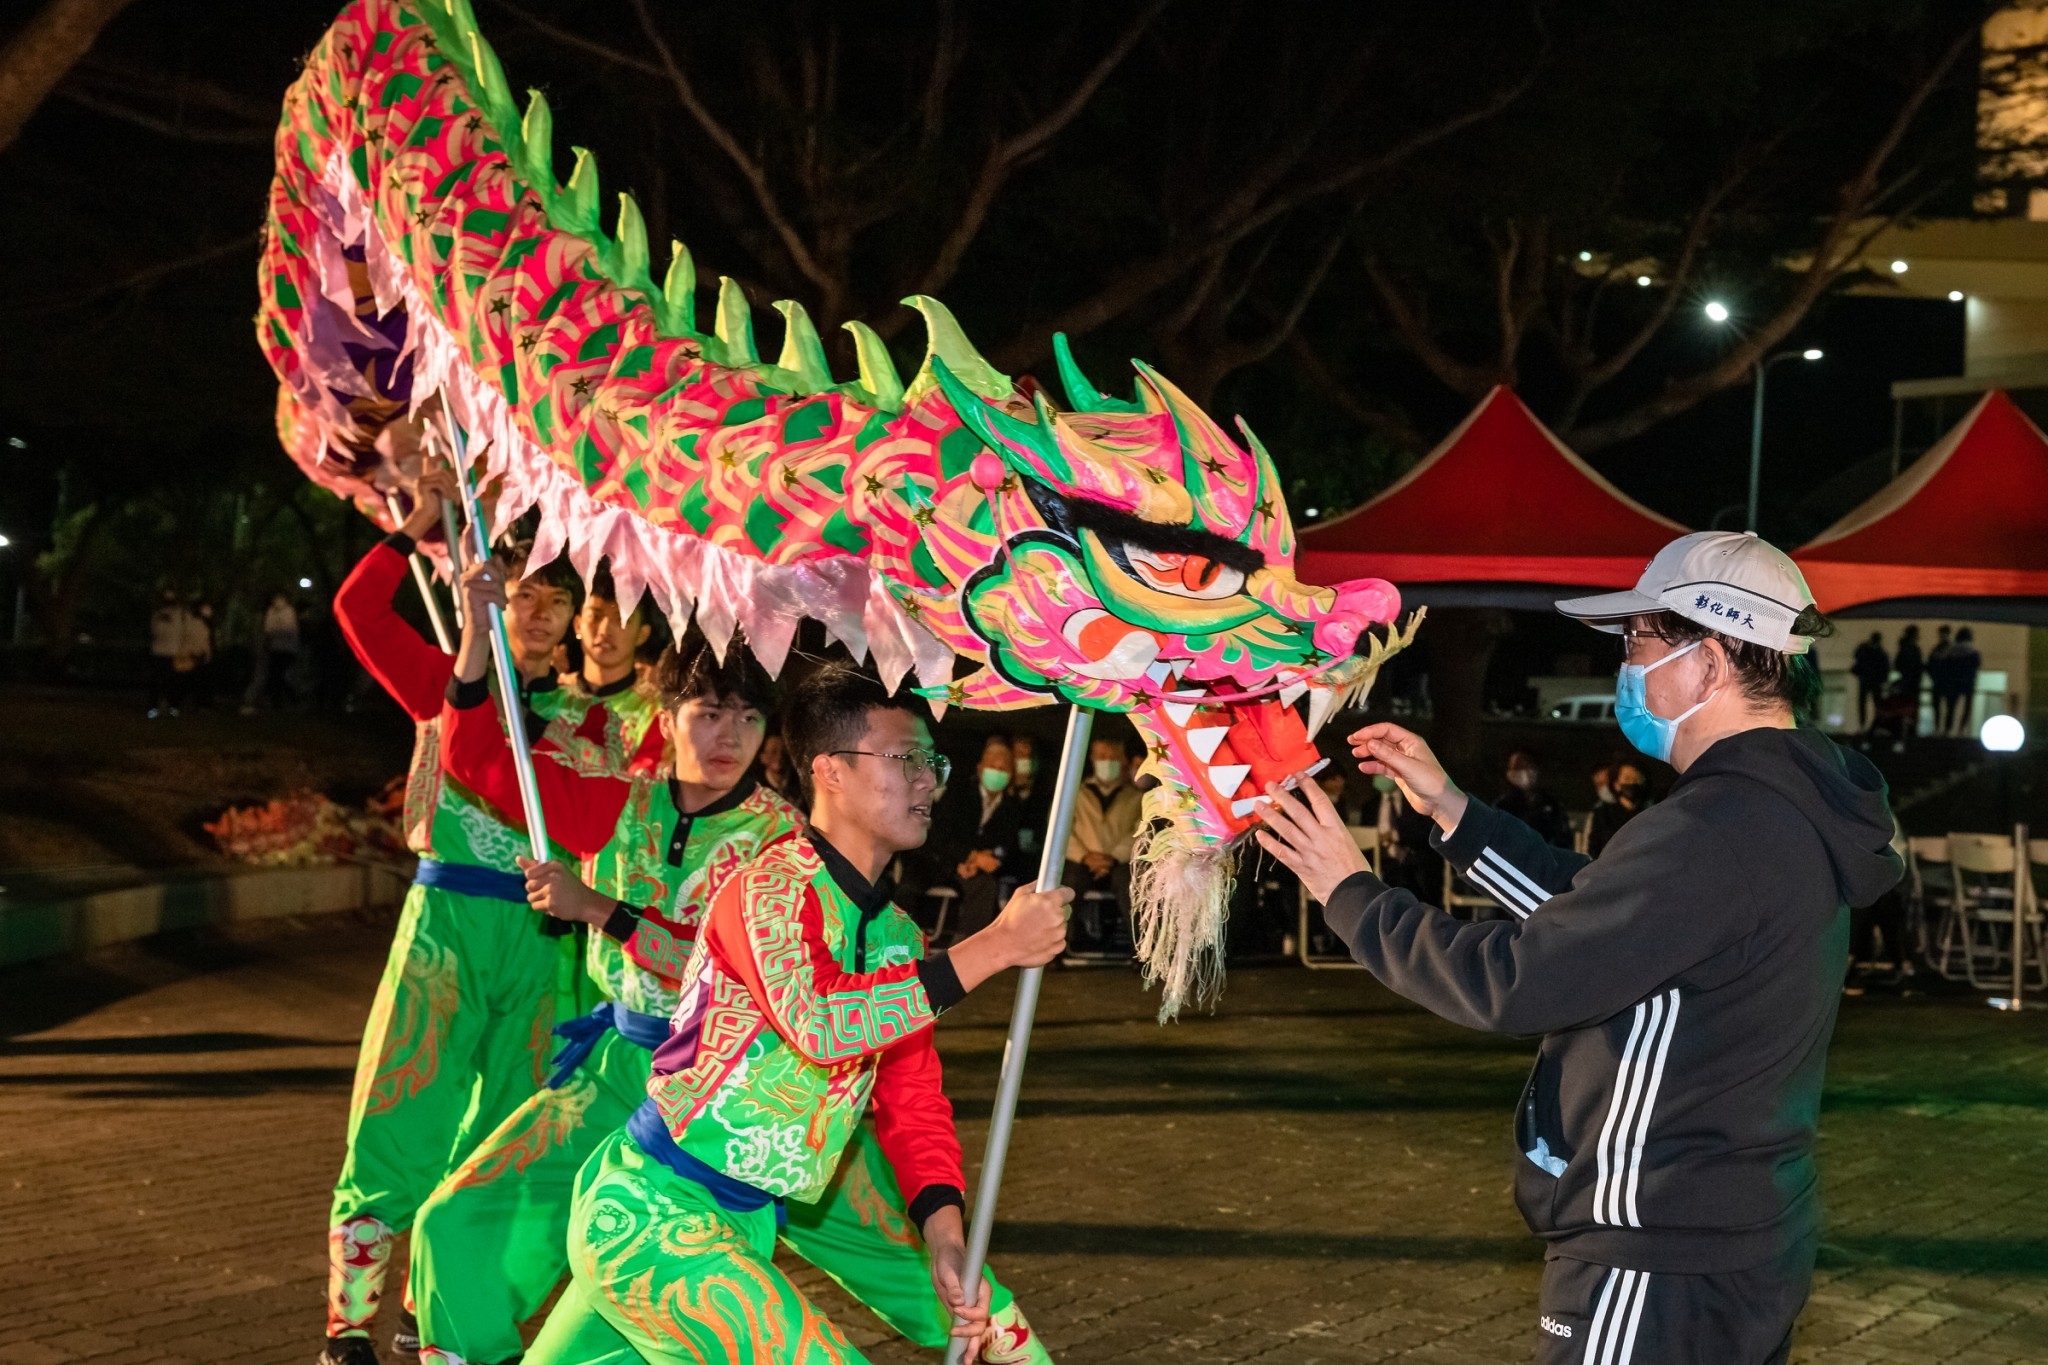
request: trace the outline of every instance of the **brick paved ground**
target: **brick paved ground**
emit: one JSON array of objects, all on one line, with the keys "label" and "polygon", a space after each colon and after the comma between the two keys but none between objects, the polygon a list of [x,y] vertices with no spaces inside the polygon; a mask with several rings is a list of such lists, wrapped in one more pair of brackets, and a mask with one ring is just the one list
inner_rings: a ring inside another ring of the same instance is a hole
[{"label": "brick paved ground", "polygon": [[[1050,977],[998,1237],[998,1261],[1063,1362],[1492,1362],[1527,1358],[1539,1261],[1509,1205],[1506,1121],[1530,1047],[1461,1033],[1393,1000],[1357,973],[1239,970],[1220,1014],[1159,1030],[1132,978],[1110,971]],[[0,1228],[0,1364],[307,1365],[317,1344],[327,1187],[336,1166],[353,1049],[389,927],[368,918],[268,930],[230,942],[119,950],[94,961],[0,978]],[[1997,1015],[1967,1002],[1853,1001],[1836,1046],[1822,1162],[1832,1209],[1822,1273],[1794,1359],[1827,1364],[2048,1361],[2048,1017]],[[949,1016],[940,1036],[976,1152],[1008,1002],[994,993]],[[879,1362],[929,1359],[894,1342],[827,1288],[818,1294]]]}]

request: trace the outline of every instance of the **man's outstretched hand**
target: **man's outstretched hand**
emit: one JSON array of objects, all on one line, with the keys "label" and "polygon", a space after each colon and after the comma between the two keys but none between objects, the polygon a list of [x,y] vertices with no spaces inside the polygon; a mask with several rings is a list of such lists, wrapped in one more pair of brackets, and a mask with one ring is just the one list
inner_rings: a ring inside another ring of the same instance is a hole
[{"label": "man's outstretched hand", "polygon": [[1065,886],[1043,893],[1028,885],[1018,890],[992,924],[954,945],[948,955],[962,987],[968,991],[1007,967],[1043,967],[1064,952],[1066,944],[1066,925],[1074,892]]},{"label": "man's outstretched hand", "polygon": [[521,856],[516,863],[525,875],[528,901],[534,909],[557,919],[601,925],[610,917],[616,903],[590,888],[555,860],[539,862]]},{"label": "man's outstretched hand", "polygon": [[1369,869],[1369,863],[1334,806],[1316,783],[1304,782],[1299,793],[1290,793],[1274,782],[1266,786],[1267,799],[1257,810],[1267,827],[1255,832],[1259,845],[1295,873],[1312,898],[1322,904],[1349,875]]},{"label": "man's outstretched hand", "polygon": [[1467,795],[1452,781],[1428,745],[1419,735],[1389,722],[1371,724],[1348,737],[1363,774],[1389,776],[1399,785],[1411,808],[1435,821],[1447,836],[1456,830],[1468,803]]}]

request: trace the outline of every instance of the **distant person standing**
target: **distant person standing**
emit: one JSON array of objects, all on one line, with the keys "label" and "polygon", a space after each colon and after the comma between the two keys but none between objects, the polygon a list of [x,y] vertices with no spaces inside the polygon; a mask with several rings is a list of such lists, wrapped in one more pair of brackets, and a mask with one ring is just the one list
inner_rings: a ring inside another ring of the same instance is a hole
[{"label": "distant person standing", "polygon": [[1882,633],[1874,630],[1869,639],[1858,645],[1853,655],[1851,672],[1858,684],[1858,731],[1867,731],[1875,720],[1892,670],[1892,662],[1884,647]]},{"label": "distant person standing", "polygon": [[187,609],[174,591],[167,589],[160,594],[159,604],[150,619],[151,699],[148,716],[153,719],[161,715],[177,716],[183,690],[177,663],[185,644]]},{"label": "distant person standing", "polygon": [[1918,733],[1918,709],[1925,672],[1925,663],[1919,640],[1919,629],[1917,625],[1908,625],[1902,632],[1893,663],[1897,678],[1894,694],[1911,702],[1911,716],[1906,725],[1906,734]]},{"label": "distant person standing", "polygon": [[1573,847],[1572,831],[1569,818],[1562,805],[1540,785],[1540,770],[1534,754],[1527,750],[1516,750],[1509,755],[1506,768],[1507,788],[1497,800],[1495,808],[1508,812],[1532,827],[1551,845],[1568,849]]},{"label": "distant person standing", "polygon": [[301,647],[299,615],[289,595],[281,590],[273,595],[262,619],[262,643],[264,667],[264,691],[271,709],[277,711],[285,709],[292,697],[291,675]]},{"label": "distant person standing", "polygon": [[1612,770],[1610,799],[1604,801],[1594,810],[1588,834],[1587,855],[1595,858],[1620,829],[1649,803],[1648,785],[1643,771],[1632,762],[1624,761]]},{"label": "distant person standing", "polygon": [[1951,626],[1943,625],[1938,628],[1936,642],[1927,655],[1925,666],[1934,734],[1946,734],[1947,728],[1945,718],[1953,685],[1953,671]]},{"label": "distant person standing", "polygon": [[1949,654],[1950,688],[1948,700],[1949,714],[1940,720],[1942,732],[1967,735],[1972,718],[1973,702],[1983,658],[1974,643],[1973,628],[1963,627],[1957,633]]}]

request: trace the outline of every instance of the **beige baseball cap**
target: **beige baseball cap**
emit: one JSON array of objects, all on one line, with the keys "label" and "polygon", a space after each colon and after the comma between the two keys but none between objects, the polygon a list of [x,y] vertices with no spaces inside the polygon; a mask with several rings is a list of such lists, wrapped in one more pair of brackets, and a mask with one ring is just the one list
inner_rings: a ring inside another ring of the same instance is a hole
[{"label": "beige baseball cap", "polygon": [[1812,645],[1811,637],[1793,633],[1799,613],[1815,604],[1800,568],[1783,552],[1751,532],[1711,532],[1694,532],[1670,542],[1651,560],[1634,589],[1556,602],[1556,610],[1609,633],[1620,633],[1627,618],[1666,610],[1731,638],[1748,640],[1783,653],[1804,654]]}]

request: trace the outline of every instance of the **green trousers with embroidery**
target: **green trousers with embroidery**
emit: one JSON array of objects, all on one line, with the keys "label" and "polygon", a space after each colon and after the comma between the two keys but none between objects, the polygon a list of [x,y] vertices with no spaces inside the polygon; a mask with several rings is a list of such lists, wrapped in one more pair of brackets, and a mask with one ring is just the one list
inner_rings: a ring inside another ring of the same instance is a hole
[{"label": "green trousers with embroidery", "polygon": [[537,915],[522,905],[417,885],[410,888],[361,1044],[350,1104],[346,1157],[335,1186],[330,1217],[329,1336],[366,1335],[381,1295],[392,1239],[413,1224],[416,1212],[451,1169],[534,1091],[542,1078],[561,985],[562,940],[543,935]]},{"label": "green trousers with embroidery", "polygon": [[[578,1172],[644,1100],[652,1054],[617,1033],[608,1033],[561,1089],[542,1089],[500,1126],[446,1179],[421,1210],[412,1241],[412,1283],[425,1357],[430,1362],[496,1362],[515,1359],[524,1347],[518,1325],[537,1311],[569,1266],[567,1247]],[[890,1169],[868,1125],[861,1126],[825,1196],[815,1204],[790,1203],[781,1238],[794,1252],[826,1273],[900,1335],[925,1347],[945,1344],[951,1321],[932,1286],[927,1258]],[[1011,1312],[1012,1295],[991,1275],[993,1310]]]}]

